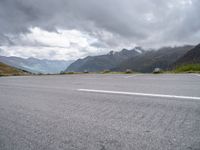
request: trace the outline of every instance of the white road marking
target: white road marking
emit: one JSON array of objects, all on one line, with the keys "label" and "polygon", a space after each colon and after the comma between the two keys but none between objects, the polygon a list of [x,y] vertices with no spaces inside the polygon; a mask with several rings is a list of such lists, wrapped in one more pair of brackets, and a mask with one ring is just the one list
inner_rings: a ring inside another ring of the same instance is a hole
[{"label": "white road marking", "polygon": [[195,75],[200,77],[200,74],[195,74]]},{"label": "white road marking", "polygon": [[124,76],[124,78],[129,78],[138,76],[140,75],[132,75],[128,76]]},{"label": "white road marking", "polygon": [[86,89],[78,89],[78,91],[86,92],[101,93],[115,94],[130,95],[143,96],[156,97],[169,98],[184,99],[200,100],[200,97],[183,96],[171,95],[158,94],[142,93],[129,92],[117,91],[112,91],[102,90]]}]

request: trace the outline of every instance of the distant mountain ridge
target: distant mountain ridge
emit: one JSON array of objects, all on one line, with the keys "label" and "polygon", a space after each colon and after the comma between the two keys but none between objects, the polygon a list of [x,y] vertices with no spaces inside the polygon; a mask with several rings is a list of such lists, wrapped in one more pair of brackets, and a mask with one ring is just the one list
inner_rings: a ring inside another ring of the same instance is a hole
[{"label": "distant mountain ridge", "polygon": [[132,57],[139,55],[145,51],[142,48],[138,47],[135,48],[131,50],[123,49],[119,52],[110,51],[108,54],[96,56],[89,56],[85,58],[81,59],[79,59],[70,65],[66,70],[68,72],[73,71],[77,72],[81,72],[85,70],[90,71],[88,72],[102,71],[107,69],[111,69],[115,67],[124,61]]},{"label": "distant mountain ridge", "polygon": [[184,46],[174,47],[164,47],[157,50],[153,50],[147,51],[139,47],[137,47],[131,50],[123,49],[123,50],[119,52],[115,52],[111,51],[111,52],[105,55],[95,56],[89,56],[85,58],[81,59],[79,59],[70,65],[66,70],[67,72],[71,71],[80,72],[86,70],[90,72],[95,72],[102,71],[108,69],[114,71],[125,71],[126,69],[130,69],[134,71],[141,72],[152,72],[153,69],[157,67],[164,69],[169,69],[174,62],[175,62],[191,49],[195,47],[194,46],[188,45]]},{"label": "distant mountain ridge", "polygon": [[12,57],[0,56],[0,61],[8,65],[21,69],[26,70],[30,72],[37,73],[58,73],[66,69],[67,66],[73,62],[74,61],[68,61],[52,60],[48,60],[42,59],[44,60],[34,58],[30,58],[26,59],[18,57]]}]

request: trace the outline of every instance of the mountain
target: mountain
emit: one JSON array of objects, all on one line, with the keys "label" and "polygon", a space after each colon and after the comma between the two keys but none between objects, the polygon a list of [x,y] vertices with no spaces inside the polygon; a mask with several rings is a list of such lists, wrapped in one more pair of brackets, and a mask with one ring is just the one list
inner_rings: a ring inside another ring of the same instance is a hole
[{"label": "mountain", "polygon": [[4,76],[17,75],[26,75],[30,73],[28,72],[23,70],[17,69],[15,68],[0,62],[0,76]]},{"label": "mountain", "polygon": [[26,70],[30,72],[37,73],[59,73],[61,71],[65,70],[67,66],[73,62],[74,61],[66,61],[54,60],[50,60],[42,59],[44,60],[34,58],[30,58],[26,59],[18,57],[12,57],[0,56],[0,61],[8,65],[21,69]]},{"label": "mountain", "polygon": [[143,72],[145,73],[152,72],[154,68],[160,68],[164,70],[169,69],[173,63],[183,56],[183,55],[191,49],[193,48],[193,46],[187,45],[186,46],[174,47],[164,47],[157,50],[155,50],[147,51],[136,57],[133,57],[129,59],[124,61],[116,67],[111,70],[116,71],[123,71],[127,69],[131,69],[138,72]]},{"label": "mountain", "polygon": [[104,70],[111,69],[115,67],[124,61],[132,57],[139,55],[145,51],[142,48],[138,47],[137,47],[131,50],[124,49],[119,52],[115,52],[111,51],[107,54],[106,55],[94,56],[89,56],[83,59],[79,59],[70,65],[66,70],[66,72],[74,71],[77,72],[82,72],[85,70],[89,71],[90,72],[102,71]]},{"label": "mountain", "polygon": [[100,71],[108,69],[114,71],[125,71],[126,69],[130,69],[134,71],[147,73],[148,72],[152,72],[153,69],[157,67],[162,69],[165,70],[171,68],[171,65],[175,62],[190,50],[195,47],[190,45],[184,45],[186,46],[172,47],[164,47],[157,50],[154,50],[146,51],[139,47],[137,47],[131,50],[123,49],[123,50],[119,52],[115,52],[111,51],[111,52],[105,55],[95,56],[89,56],[83,59],[79,59],[70,65],[66,70],[68,72],[72,71],[79,72],[86,70],[90,72]]},{"label": "mountain", "polygon": [[183,56],[177,60],[174,64],[175,66],[179,65],[190,64],[200,63],[200,44],[198,44],[198,45],[189,51]]}]

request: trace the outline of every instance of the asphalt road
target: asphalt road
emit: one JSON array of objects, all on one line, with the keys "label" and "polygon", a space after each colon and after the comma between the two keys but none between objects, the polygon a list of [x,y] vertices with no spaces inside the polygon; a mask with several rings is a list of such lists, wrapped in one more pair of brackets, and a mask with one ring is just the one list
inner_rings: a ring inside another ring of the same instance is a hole
[{"label": "asphalt road", "polygon": [[4,77],[0,78],[0,150],[200,150],[200,76],[195,74],[169,75],[153,75],[149,74],[143,75],[89,75],[71,75],[49,76],[15,77]]}]

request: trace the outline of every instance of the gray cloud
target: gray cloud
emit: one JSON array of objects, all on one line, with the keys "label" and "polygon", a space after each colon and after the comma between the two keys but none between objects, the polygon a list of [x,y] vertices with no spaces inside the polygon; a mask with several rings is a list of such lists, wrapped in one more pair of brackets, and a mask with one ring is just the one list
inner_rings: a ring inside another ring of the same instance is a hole
[{"label": "gray cloud", "polygon": [[[135,0],[82,0],[0,0],[0,45],[15,45],[20,44],[20,40],[9,39],[13,36],[18,37],[21,33],[25,34],[30,32],[30,28],[38,27],[44,30],[56,32],[56,29],[72,30],[73,29],[83,32],[99,40],[90,45],[99,48],[103,48],[112,49],[124,47],[129,47],[133,45],[140,45],[146,47],[157,47],[169,45],[194,44],[198,44],[200,37],[200,15],[199,11],[200,5],[200,0],[139,0],[141,1]],[[39,44],[36,41],[35,46]]]}]

